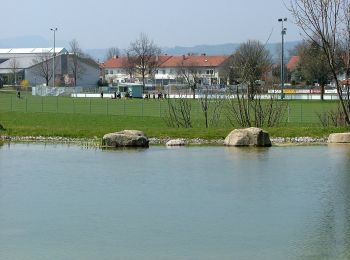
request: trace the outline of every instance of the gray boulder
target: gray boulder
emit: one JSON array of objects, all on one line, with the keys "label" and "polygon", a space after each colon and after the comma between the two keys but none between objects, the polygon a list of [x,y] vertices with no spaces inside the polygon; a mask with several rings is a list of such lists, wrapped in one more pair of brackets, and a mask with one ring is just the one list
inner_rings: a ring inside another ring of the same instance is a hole
[{"label": "gray boulder", "polygon": [[102,142],[104,146],[109,147],[149,147],[149,141],[142,131],[134,130],[123,130],[123,131],[112,133],[107,134],[103,136],[103,138]]},{"label": "gray boulder", "polygon": [[252,127],[250,128],[240,129],[236,129],[234,130],[225,138],[224,143],[227,146],[252,146],[265,147],[269,147],[272,145],[269,136],[269,134],[265,131],[259,128]]},{"label": "gray boulder", "polygon": [[338,133],[330,134],[328,139],[328,143],[350,143],[350,132],[348,133]]},{"label": "gray boulder", "polygon": [[186,140],[182,139],[171,139],[173,140],[169,140],[166,144],[166,146],[183,146],[187,144]]}]

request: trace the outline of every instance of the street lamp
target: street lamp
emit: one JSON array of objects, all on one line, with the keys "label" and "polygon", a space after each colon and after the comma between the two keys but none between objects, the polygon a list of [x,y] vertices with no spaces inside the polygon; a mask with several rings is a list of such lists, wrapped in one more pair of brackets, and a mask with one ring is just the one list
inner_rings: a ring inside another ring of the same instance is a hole
[{"label": "street lamp", "polygon": [[52,30],[54,34],[54,40],[53,55],[53,77],[52,75],[53,79],[53,87],[55,87],[55,34],[58,29],[55,26],[54,28],[50,28],[51,32]]},{"label": "street lamp", "polygon": [[286,34],[287,28],[284,27],[284,22],[288,21],[287,20],[287,18],[279,18],[277,21],[282,23],[281,36],[282,34],[282,41],[281,46],[282,44],[281,57],[281,69],[280,73],[281,85],[281,99],[285,98],[284,97],[283,88],[284,90],[284,35]]}]

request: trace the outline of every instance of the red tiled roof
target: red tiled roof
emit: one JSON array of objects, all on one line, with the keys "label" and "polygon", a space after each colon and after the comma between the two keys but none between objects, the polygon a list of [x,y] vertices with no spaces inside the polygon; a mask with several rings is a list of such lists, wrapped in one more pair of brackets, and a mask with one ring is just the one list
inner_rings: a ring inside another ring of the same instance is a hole
[{"label": "red tiled roof", "polygon": [[121,56],[123,57],[116,57],[111,58],[108,60],[104,62],[104,68],[124,68],[127,63],[127,57],[125,56]]},{"label": "red tiled roof", "polygon": [[[171,67],[169,68],[183,66],[188,67],[192,66],[199,67],[216,67],[221,65],[225,61],[230,57],[228,56],[208,56],[204,55],[176,56],[160,55],[162,56],[158,56],[159,63],[159,67],[162,68]],[[122,56],[120,57],[112,58],[101,64],[101,68],[125,68],[125,64],[127,64],[127,56]]]},{"label": "red tiled roof", "polygon": [[161,56],[158,56],[159,62],[159,64],[162,64],[174,56],[163,55],[159,55]]},{"label": "red tiled roof", "polygon": [[[122,56],[118,57],[112,58],[103,63],[103,67],[106,68],[125,68],[125,66],[128,62],[128,60],[127,56]],[[161,64],[163,63],[172,57],[172,56],[165,55],[161,55],[157,57],[159,62],[159,64]]]},{"label": "red tiled roof", "polygon": [[350,80],[348,79],[349,80],[344,79],[346,80],[341,80],[340,83],[342,85],[350,85]]},{"label": "red tiled roof", "polygon": [[182,55],[184,56],[173,56],[169,59],[160,65],[160,67],[178,67],[182,66],[187,67],[215,67],[219,66],[230,57],[228,56],[219,56],[193,55],[188,56]]},{"label": "red tiled roof", "polygon": [[289,61],[287,65],[287,68],[290,70],[295,70],[298,64],[299,60],[299,56],[292,56]]}]

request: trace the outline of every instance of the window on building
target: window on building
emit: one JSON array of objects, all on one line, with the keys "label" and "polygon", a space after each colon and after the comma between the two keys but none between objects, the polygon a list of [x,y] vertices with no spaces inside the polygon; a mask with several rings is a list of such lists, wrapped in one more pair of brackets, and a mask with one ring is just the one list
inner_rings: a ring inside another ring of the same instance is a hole
[{"label": "window on building", "polygon": [[209,69],[211,70],[207,70],[206,73],[206,74],[210,75],[214,74],[214,73],[213,69]]},{"label": "window on building", "polygon": [[113,70],[111,70],[110,69],[109,74],[113,74]]},{"label": "window on building", "polygon": [[108,70],[105,70],[105,74],[107,75],[108,74]]}]

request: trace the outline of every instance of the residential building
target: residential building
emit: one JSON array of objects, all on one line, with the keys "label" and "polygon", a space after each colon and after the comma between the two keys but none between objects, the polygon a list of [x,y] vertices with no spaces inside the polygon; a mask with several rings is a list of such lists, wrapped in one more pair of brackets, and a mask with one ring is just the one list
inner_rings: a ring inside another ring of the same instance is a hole
[{"label": "residential building", "polygon": [[155,75],[155,79],[161,80],[168,79],[175,80],[184,76],[180,74],[192,72],[188,74],[195,74],[198,79],[199,84],[209,85],[226,84],[226,80],[222,74],[223,66],[230,56],[208,56],[203,54],[201,55],[192,55],[172,56],[160,65]]},{"label": "residential building", "polygon": [[115,56],[100,65],[101,73],[101,77],[108,83],[115,83],[132,82],[134,78],[134,76],[132,72],[132,66],[129,61],[127,56]]},{"label": "residential building", "polygon": [[[156,57],[158,65],[152,74],[147,76],[157,84],[167,84],[170,82],[175,82],[182,77],[181,71],[188,70],[195,71],[196,75],[199,79],[199,84],[207,84],[211,85],[222,84],[227,84],[222,74],[223,66],[230,56],[208,56],[204,54],[200,55],[183,55],[179,56],[161,55]],[[109,83],[117,83],[141,81],[140,75],[131,72],[132,64],[130,64],[129,59],[125,56],[120,57],[116,56],[101,64],[101,76]]]}]

